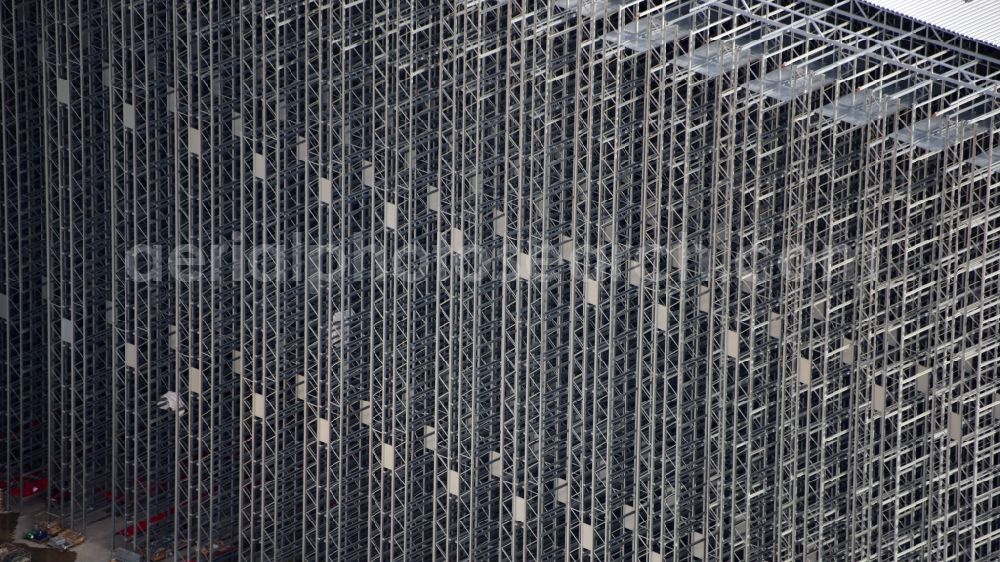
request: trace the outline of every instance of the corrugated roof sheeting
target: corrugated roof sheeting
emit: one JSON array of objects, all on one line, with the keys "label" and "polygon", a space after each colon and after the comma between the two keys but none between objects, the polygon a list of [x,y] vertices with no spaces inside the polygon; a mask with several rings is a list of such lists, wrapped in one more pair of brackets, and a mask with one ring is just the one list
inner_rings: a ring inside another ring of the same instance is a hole
[{"label": "corrugated roof sheeting", "polygon": [[861,0],[863,2],[928,24],[996,47],[1000,47],[1000,0]]}]

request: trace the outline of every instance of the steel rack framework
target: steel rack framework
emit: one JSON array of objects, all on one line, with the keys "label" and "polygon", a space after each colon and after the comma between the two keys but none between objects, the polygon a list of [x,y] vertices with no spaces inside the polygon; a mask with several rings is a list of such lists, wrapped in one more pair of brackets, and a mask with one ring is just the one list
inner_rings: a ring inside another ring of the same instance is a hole
[{"label": "steel rack framework", "polygon": [[98,490],[107,490],[111,483],[110,373],[111,333],[107,318],[111,271],[107,266],[111,236],[107,160],[108,129],[102,71],[105,43],[102,2],[46,2],[40,3],[41,51],[40,57],[45,199],[46,253],[46,281],[42,289],[48,303],[46,325],[48,356],[47,396],[48,422],[44,435],[48,449],[48,472],[52,501],[70,526],[83,530],[90,512],[107,509]]},{"label": "steel rack framework", "polygon": [[364,404],[369,402],[366,385],[369,374],[368,317],[371,276],[366,267],[355,267],[365,255],[371,218],[371,190],[361,189],[363,171],[371,149],[371,78],[366,61],[371,54],[370,6],[364,3],[334,4],[319,7],[306,17],[310,40],[306,44],[306,86],[303,137],[298,140],[298,158],[304,160],[307,188],[304,206],[304,282],[301,288],[305,304],[302,332],[305,355],[301,373],[295,375],[295,395],[302,403],[305,422],[302,552],[305,558],[359,558],[368,545],[358,540],[367,527],[366,506],[368,459]]},{"label": "steel rack framework", "polygon": [[0,425],[4,461],[0,469],[0,493],[8,502],[8,509],[17,508],[30,479],[42,475],[47,467],[45,429],[48,423],[44,384],[47,362],[46,306],[42,289],[45,281],[45,223],[39,219],[45,214],[45,191],[41,189],[43,169],[40,154],[43,144],[41,121],[41,74],[34,70],[40,51],[40,9],[35,2],[13,2],[4,5],[0,35],[3,55],[0,126],[3,134],[3,254],[3,279],[0,284],[0,338],[3,342],[2,364],[4,397]]},{"label": "steel rack framework", "polygon": [[110,163],[113,293],[114,299],[109,313],[114,332],[113,381],[113,454],[114,480],[109,499],[113,506],[117,545],[151,555],[177,509],[187,509],[185,470],[176,468],[182,460],[177,453],[190,437],[177,431],[184,426],[182,415],[194,399],[183,392],[172,409],[165,401],[168,393],[182,391],[176,384],[178,355],[187,352],[188,338],[180,348],[174,278],[166,263],[189,205],[177,205],[173,193],[186,187],[186,170],[180,164],[183,145],[175,133],[179,100],[174,89],[175,62],[172,55],[177,27],[172,5],[163,1],[143,4],[124,2],[104,6],[109,45],[107,63],[107,112],[111,124]]},{"label": "steel rack framework", "polygon": [[0,410],[0,442],[3,450],[0,468],[0,496],[7,498],[9,508],[16,508],[24,495],[18,491],[47,467],[47,441],[44,436],[47,419],[45,384],[47,360],[46,306],[42,290],[46,264],[44,215],[46,203],[42,164],[43,130],[41,126],[41,72],[37,69],[40,46],[40,9],[36,2],[9,2],[0,9],[0,36],[2,56],[1,106],[3,193],[2,267],[3,277],[0,281],[0,339],[4,343],[1,358],[3,398]]},{"label": "steel rack framework", "polygon": [[434,458],[422,442],[428,426],[433,428],[436,298],[439,256],[443,242],[428,194],[437,177],[438,71],[436,62],[442,47],[439,6],[433,2],[374,2],[372,160],[362,171],[362,182],[371,181],[372,197],[369,267],[372,275],[370,322],[370,385],[366,409],[370,419],[368,435],[368,537],[367,556],[371,559],[408,559],[433,550]]},{"label": "steel rack framework", "polygon": [[167,108],[176,135],[172,144],[175,174],[167,196],[173,198],[175,251],[196,250],[198,257],[186,256],[190,267],[176,270],[172,298],[176,324],[169,326],[168,343],[174,354],[172,387],[184,399],[183,411],[178,412],[173,454],[177,464],[173,476],[173,527],[163,525],[149,537],[174,543],[178,556],[196,560],[205,545],[237,543],[239,476],[238,426],[239,380],[234,374],[240,358],[239,331],[240,212],[241,130],[239,83],[231,78],[239,72],[239,2],[187,3],[176,5],[169,15],[173,44],[166,50],[174,59],[174,66],[164,74],[172,102]]},{"label": "steel rack framework", "polygon": [[125,2],[47,0],[1,7],[4,217],[0,318],[4,373],[2,486],[21,492],[30,478],[49,478],[49,506],[78,528],[113,513],[116,547],[186,559],[347,560],[988,560],[997,557],[1000,389],[994,379],[1000,335],[1000,220],[994,188],[999,177],[1000,52],[853,0],[378,0]]}]

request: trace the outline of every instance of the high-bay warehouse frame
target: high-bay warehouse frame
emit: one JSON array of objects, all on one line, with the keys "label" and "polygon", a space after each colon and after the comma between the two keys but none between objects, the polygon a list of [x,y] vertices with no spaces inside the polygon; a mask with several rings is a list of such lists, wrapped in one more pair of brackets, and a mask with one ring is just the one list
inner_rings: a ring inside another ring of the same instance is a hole
[{"label": "high-bay warehouse frame", "polygon": [[856,0],[336,0],[235,1],[11,0],[0,4],[3,212],[0,336],[3,340],[0,485],[12,508],[26,508],[32,495],[78,530],[110,517],[116,532],[107,546],[186,559],[219,559],[229,546],[240,560],[995,560],[1000,552],[1000,189],[999,103],[1000,51]]}]

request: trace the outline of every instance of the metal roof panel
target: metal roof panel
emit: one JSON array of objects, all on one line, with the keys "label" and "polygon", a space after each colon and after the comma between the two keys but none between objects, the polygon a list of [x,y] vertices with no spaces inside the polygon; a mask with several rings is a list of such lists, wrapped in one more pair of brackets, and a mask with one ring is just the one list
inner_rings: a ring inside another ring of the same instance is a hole
[{"label": "metal roof panel", "polygon": [[953,33],[1000,48],[1000,1],[996,0],[861,0],[865,3],[927,24]]}]

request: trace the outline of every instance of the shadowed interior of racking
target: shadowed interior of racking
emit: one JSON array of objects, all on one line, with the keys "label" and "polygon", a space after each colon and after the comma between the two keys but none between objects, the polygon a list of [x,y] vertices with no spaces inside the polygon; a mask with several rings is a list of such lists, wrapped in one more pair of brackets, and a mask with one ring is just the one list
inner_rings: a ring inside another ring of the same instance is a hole
[{"label": "shadowed interior of racking", "polygon": [[28,546],[76,552],[78,560],[637,560],[994,560],[1000,552],[1000,188],[1000,10],[980,0],[932,10],[921,0],[176,0],[11,0],[0,3],[0,117],[4,219],[0,237],[0,528],[0,561],[22,561]]}]

